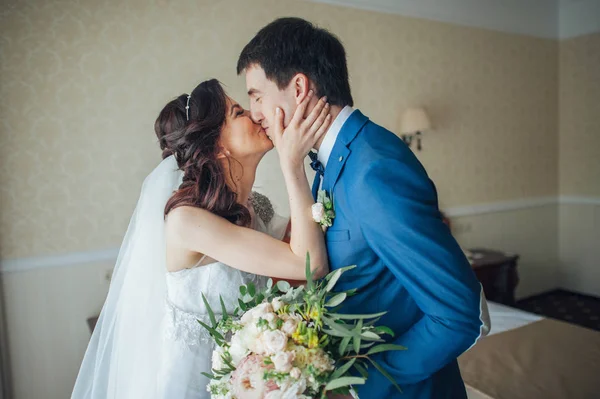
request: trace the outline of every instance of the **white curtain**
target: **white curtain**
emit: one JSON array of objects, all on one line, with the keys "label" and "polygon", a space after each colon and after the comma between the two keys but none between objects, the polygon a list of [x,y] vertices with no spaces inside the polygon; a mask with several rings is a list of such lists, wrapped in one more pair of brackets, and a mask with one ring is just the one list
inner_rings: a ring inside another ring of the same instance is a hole
[{"label": "white curtain", "polygon": [[11,399],[10,382],[10,375],[9,370],[7,334],[6,322],[4,310],[5,302],[3,288],[2,276],[0,273],[0,399]]}]

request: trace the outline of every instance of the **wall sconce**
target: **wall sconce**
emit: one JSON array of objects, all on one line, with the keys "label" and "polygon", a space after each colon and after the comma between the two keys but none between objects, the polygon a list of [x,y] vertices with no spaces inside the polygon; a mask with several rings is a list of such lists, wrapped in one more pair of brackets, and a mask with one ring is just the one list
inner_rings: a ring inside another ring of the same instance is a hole
[{"label": "wall sconce", "polygon": [[431,129],[431,124],[426,112],[423,107],[413,107],[405,110],[405,111],[402,115],[400,123],[401,129],[401,138],[408,147],[410,147],[414,138],[417,142],[417,150],[422,151],[421,138],[422,133]]}]

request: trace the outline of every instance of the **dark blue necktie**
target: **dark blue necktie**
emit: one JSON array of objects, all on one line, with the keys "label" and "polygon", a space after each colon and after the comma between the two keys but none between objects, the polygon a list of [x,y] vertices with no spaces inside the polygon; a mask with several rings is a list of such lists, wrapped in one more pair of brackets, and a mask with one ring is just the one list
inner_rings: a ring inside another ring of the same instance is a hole
[{"label": "dark blue necktie", "polygon": [[308,154],[311,160],[311,161],[310,165],[313,170],[318,173],[321,177],[324,176],[324,168],[322,164],[318,159],[318,154],[312,151]]},{"label": "dark blue necktie", "polygon": [[315,178],[313,182],[312,191],[313,196],[316,200],[319,188],[321,184],[321,180],[324,175],[325,170],[323,165],[318,159],[317,153],[311,151],[308,154],[311,160],[310,166],[316,173]]}]

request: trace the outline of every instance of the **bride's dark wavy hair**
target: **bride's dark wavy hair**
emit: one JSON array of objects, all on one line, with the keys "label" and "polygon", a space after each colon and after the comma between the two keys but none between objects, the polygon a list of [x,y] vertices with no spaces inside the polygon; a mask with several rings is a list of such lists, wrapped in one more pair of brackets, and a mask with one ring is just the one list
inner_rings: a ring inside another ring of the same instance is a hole
[{"label": "bride's dark wavy hair", "polygon": [[218,80],[213,79],[201,83],[193,90],[189,99],[189,110],[186,110],[189,95],[183,94],[167,104],[160,113],[155,123],[155,132],[158,137],[163,159],[171,155],[175,156],[179,167],[184,173],[182,184],[169,200],[165,208],[165,216],[172,210],[181,206],[190,206],[205,209],[239,226],[250,226],[251,216],[249,210],[237,202],[237,195],[227,184],[225,170],[218,157],[221,150],[220,141],[221,131],[226,122],[227,104],[227,94]]}]

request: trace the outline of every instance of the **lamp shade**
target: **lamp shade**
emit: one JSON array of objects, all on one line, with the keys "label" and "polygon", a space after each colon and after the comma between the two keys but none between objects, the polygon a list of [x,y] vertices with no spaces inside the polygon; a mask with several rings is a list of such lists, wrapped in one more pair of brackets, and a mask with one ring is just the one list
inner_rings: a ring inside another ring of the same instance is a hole
[{"label": "lamp shade", "polygon": [[428,130],[431,128],[431,124],[427,114],[424,108],[418,107],[414,107],[404,110],[406,111],[402,114],[400,126],[401,128],[401,133],[406,134],[412,134],[418,132],[423,132]]}]

